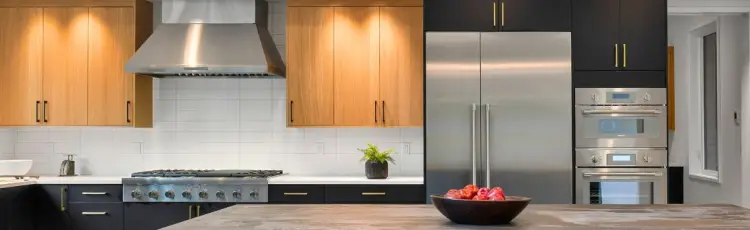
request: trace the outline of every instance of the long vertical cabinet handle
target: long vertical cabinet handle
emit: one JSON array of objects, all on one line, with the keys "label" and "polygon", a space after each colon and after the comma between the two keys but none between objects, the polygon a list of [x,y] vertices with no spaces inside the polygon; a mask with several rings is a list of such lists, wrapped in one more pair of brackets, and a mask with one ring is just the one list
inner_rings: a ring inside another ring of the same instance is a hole
[{"label": "long vertical cabinet handle", "polygon": [[472,104],[472,131],[471,129],[472,135],[471,133],[472,141],[472,184],[477,184],[476,181],[477,174],[476,167],[476,116],[477,104]]},{"label": "long vertical cabinet handle", "polygon": [[374,120],[376,124],[378,123],[377,114],[377,101],[375,101],[374,104]]},{"label": "long vertical cabinet handle", "polygon": [[385,101],[383,101],[381,102],[382,106],[382,112],[381,110],[382,116],[382,122],[384,126],[386,122],[385,114],[386,116],[385,107]]},{"label": "long vertical cabinet handle", "polygon": [[47,107],[48,101],[44,100],[43,103],[43,120],[45,123],[48,122]]},{"label": "long vertical cabinet handle", "polygon": [[504,2],[501,2],[501,26],[503,26],[504,28],[505,22],[505,6]]},{"label": "long vertical cabinet handle", "polygon": [[200,212],[200,205],[196,205],[196,217],[200,216],[201,215]]},{"label": "long vertical cabinet handle", "polygon": [[497,3],[493,0],[493,27],[497,27]]},{"label": "long vertical cabinet handle", "polygon": [[67,209],[66,205],[67,201],[67,190],[68,190],[67,186],[62,186],[60,190],[61,190],[60,193],[61,198],[60,199],[60,210],[62,211],[66,211]]},{"label": "long vertical cabinet handle", "polygon": [[189,208],[189,218],[187,219],[192,219],[193,217],[193,213],[192,215],[193,211],[193,205],[190,205]]},{"label": "long vertical cabinet handle", "polygon": [[627,44],[623,44],[623,68],[626,68],[627,66]]},{"label": "long vertical cabinet handle", "polygon": [[615,68],[619,67],[619,49],[618,44],[614,44],[615,52],[615,59],[614,59],[615,61],[614,66]]},{"label": "long vertical cabinet handle", "polygon": [[486,156],[485,160],[486,166],[486,182],[485,187],[491,187],[490,180],[490,173],[491,175],[490,168],[490,157],[489,159],[490,153],[490,109],[491,105],[490,104],[486,104],[486,135]]},{"label": "long vertical cabinet handle", "polygon": [[131,123],[130,114],[131,101],[127,101],[126,106],[126,121],[127,123]]},{"label": "long vertical cabinet handle", "polygon": [[37,123],[41,122],[41,119],[39,117],[39,107],[41,103],[40,101],[36,101],[35,108],[35,119]]},{"label": "long vertical cabinet handle", "polygon": [[294,122],[293,117],[293,101],[290,101],[290,108],[289,106],[290,112],[290,123],[293,123]]}]

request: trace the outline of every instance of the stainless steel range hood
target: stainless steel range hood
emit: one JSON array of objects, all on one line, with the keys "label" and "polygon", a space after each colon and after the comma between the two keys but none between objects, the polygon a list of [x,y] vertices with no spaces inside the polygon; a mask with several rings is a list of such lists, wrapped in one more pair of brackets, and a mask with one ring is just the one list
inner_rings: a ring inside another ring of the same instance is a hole
[{"label": "stainless steel range hood", "polygon": [[276,78],[285,76],[285,66],[268,30],[268,11],[267,2],[260,0],[162,0],[162,23],[138,50],[125,66],[126,72],[163,77],[239,77]]}]

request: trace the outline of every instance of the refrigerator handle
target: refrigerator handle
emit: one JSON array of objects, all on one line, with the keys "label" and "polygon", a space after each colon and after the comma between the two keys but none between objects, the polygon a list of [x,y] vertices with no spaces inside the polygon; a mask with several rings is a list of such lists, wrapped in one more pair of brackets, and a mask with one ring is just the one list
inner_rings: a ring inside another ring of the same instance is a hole
[{"label": "refrigerator handle", "polygon": [[485,121],[486,127],[485,126],[486,134],[486,154],[485,158],[486,168],[486,182],[485,187],[491,187],[490,180],[490,173],[491,175],[490,168],[490,158],[489,160],[490,152],[490,104],[486,104],[486,123]]},{"label": "refrigerator handle", "polygon": [[472,131],[471,129],[472,135],[471,133],[472,141],[472,184],[476,185],[477,180],[476,179],[477,175],[476,160],[476,114],[477,104],[472,104]]}]

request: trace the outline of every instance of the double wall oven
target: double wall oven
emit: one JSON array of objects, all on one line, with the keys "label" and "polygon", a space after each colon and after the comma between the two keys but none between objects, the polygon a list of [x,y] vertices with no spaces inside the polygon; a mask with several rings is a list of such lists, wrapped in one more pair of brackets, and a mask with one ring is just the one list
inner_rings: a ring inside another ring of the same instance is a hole
[{"label": "double wall oven", "polygon": [[666,204],[667,168],[668,157],[667,148],[667,127],[666,88],[580,88],[575,90],[576,148],[576,202],[581,204]]}]

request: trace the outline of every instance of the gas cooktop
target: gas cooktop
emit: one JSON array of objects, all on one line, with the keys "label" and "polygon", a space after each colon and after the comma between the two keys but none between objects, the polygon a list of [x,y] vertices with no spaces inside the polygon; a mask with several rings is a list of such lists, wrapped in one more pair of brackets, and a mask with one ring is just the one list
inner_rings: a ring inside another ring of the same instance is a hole
[{"label": "gas cooktop", "polygon": [[244,178],[266,178],[284,174],[282,170],[206,170],[200,169],[196,170],[190,169],[161,169],[159,170],[155,170],[132,173],[130,177],[221,177]]}]

